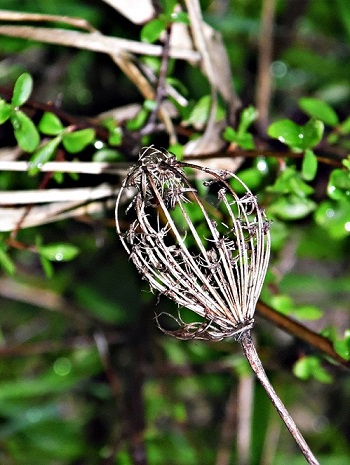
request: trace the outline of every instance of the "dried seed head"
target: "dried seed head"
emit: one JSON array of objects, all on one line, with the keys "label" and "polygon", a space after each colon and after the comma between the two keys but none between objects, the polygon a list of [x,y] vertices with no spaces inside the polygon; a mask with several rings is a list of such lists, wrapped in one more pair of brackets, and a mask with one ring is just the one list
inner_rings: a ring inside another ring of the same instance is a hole
[{"label": "dried seed head", "polygon": [[[177,161],[174,156],[150,147],[141,152],[139,161],[131,170],[124,182],[117,199],[116,212],[117,231],[124,246],[138,270],[149,283],[151,288],[169,297],[181,307],[186,307],[202,317],[202,321],[198,323],[185,323],[180,317],[175,319],[182,328],[170,333],[180,338],[220,339],[233,335],[236,339],[247,329],[252,327],[255,306],[261,291],[268,264],[270,249],[269,223],[264,212],[259,208],[256,198],[242,181],[234,174],[220,170],[215,170]],[[132,201],[126,210],[127,230],[122,232],[120,209],[121,202],[127,190],[132,192]],[[190,182],[188,176],[195,175],[199,171],[205,174],[206,181],[196,181],[198,192]],[[231,186],[231,181],[239,183],[245,194],[239,198]]]}]

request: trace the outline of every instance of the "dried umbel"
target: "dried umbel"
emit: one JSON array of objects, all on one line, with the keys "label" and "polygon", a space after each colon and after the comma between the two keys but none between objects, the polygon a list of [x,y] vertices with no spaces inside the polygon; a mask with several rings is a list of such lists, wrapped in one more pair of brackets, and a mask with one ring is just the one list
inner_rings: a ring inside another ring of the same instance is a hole
[{"label": "dried umbel", "polygon": [[[179,316],[180,329],[174,333],[177,337],[184,338],[220,339],[232,335],[238,338],[242,331],[252,326],[255,307],[262,287],[268,264],[270,249],[269,223],[264,213],[259,207],[256,198],[239,178],[226,171],[219,171],[179,162],[172,155],[150,148],[143,152],[138,163],[130,172],[119,195],[117,205],[124,194],[124,190],[130,188],[133,193],[132,202],[127,211],[132,220],[125,234],[118,229],[122,242],[136,267],[154,289],[174,300],[180,307],[186,307],[201,316],[203,321],[186,325]],[[191,167],[192,175],[201,172],[205,174],[205,182],[197,180],[205,196],[203,201],[184,173],[184,167]],[[239,183],[245,194],[239,198],[230,185],[232,179]]]},{"label": "dried umbel", "polygon": [[[270,254],[270,224],[264,212],[259,206],[256,198],[245,184],[235,175],[226,171],[207,168],[178,161],[173,155],[149,147],[142,152],[138,162],[130,171],[121,188],[117,199],[116,212],[117,231],[124,246],[135,266],[153,290],[168,297],[180,306],[178,318],[174,318],[180,326],[176,331],[164,331],[183,339],[195,338],[217,340],[231,336],[241,343],[244,352],[251,366],[309,463],[315,465],[319,464],[269,381],[253,344],[250,331],[253,325],[254,313],[266,273]],[[185,323],[181,317],[181,307],[186,307],[202,318],[200,322]],[[121,216],[120,207],[126,203],[125,216]],[[235,188],[243,193],[237,196]]]}]

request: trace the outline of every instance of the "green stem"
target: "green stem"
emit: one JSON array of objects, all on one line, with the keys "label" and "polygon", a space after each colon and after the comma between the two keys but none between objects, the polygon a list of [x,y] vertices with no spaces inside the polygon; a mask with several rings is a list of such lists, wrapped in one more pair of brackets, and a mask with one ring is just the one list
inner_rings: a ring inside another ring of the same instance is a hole
[{"label": "green stem", "polygon": [[245,355],[251,367],[279,414],[298,445],[305,458],[310,465],[319,465],[318,461],[313,454],[294,421],[274,389],[269,380],[263,367],[251,337],[250,331],[248,330],[242,334],[240,341]]}]

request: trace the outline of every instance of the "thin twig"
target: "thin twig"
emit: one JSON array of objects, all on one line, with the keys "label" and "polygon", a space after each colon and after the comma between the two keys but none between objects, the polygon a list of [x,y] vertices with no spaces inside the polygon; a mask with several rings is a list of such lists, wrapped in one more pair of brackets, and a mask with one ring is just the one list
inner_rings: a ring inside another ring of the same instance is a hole
[{"label": "thin twig", "polygon": [[[170,26],[166,28],[164,42],[163,51],[157,86],[156,90],[155,101],[155,107],[151,113],[146,125],[141,129],[141,135],[149,134],[155,131],[155,127],[157,119],[157,116],[160,111],[162,102],[166,94],[166,77],[168,66],[169,58],[171,27]],[[170,118],[167,118],[166,123],[169,131],[170,141],[171,144],[176,143],[176,137],[172,122]]]},{"label": "thin twig", "polygon": [[270,67],[272,59],[273,33],[273,26],[276,0],[264,0],[263,4],[261,26],[259,37],[258,70],[258,75],[256,87],[256,104],[258,112],[258,125],[261,133],[265,133],[268,123],[269,109],[271,94],[271,82]]},{"label": "thin twig", "polygon": [[315,457],[286,408],[279,397],[271,384],[261,363],[260,359],[253,343],[249,329],[241,335],[240,342],[248,361],[257,377],[273,404],[279,414],[293,437],[308,463],[311,465],[319,465],[318,461]]},{"label": "thin twig", "polygon": [[259,300],[257,304],[256,310],[259,315],[273,323],[276,326],[304,341],[339,363],[343,366],[349,369],[350,367],[350,361],[345,359],[335,352],[332,342],[327,338],[311,330],[294,320],[274,310],[266,304]]}]

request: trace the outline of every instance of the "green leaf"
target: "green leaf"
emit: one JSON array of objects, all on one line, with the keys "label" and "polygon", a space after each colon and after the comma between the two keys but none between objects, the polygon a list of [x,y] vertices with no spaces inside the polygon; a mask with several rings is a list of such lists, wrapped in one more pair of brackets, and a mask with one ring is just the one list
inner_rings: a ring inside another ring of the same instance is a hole
[{"label": "green leaf", "polygon": [[162,0],[161,3],[162,9],[163,7],[164,14],[168,16],[172,14],[175,7],[178,2],[176,1],[178,0]]},{"label": "green leaf", "polygon": [[54,268],[51,262],[48,258],[41,254],[40,255],[40,261],[46,277],[49,279],[51,279],[54,275]]},{"label": "green leaf", "polygon": [[268,135],[279,140],[281,142],[289,146],[293,150],[299,152],[306,149],[310,149],[317,145],[322,139],[324,128],[322,121],[316,120],[309,120],[304,126],[300,126],[290,120],[286,119],[275,122],[268,127]]},{"label": "green leaf", "polygon": [[348,200],[341,200],[337,201],[325,201],[321,203],[315,213],[315,222],[328,231],[331,237],[335,239],[341,239],[350,235],[350,204]]},{"label": "green leaf", "polygon": [[340,124],[338,129],[341,134],[346,135],[350,133],[350,116],[349,116]]},{"label": "green leaf", "polygon": [[316,98],[308,97],[304,97],[299,100],[299,107],[308,115],[313,118],[320,120],[324,123],[330,126],[336,126],[339,121],[337,114],[329,104]]},{"label": "green leaf", "polygon": [[127,121],[126,125],[127,129],[131,130],[131,131],[140,129],[145,123],[146,122],[149,115],[149,113],[146,109],[142,108],[135,117]]},{"label": "green leaf", "polygon": [[62,139],[62,143],[66,150],[70,153],[77,153],[81,151],[89,144],[95,139],[95,133],[94,129],[90,128],[86,128],[78,131],[70,132],[63,134]]},{"label": "green leaf", "polygon": [[310,181],[314,179],[317,171],[318,163],[317,158],[313,151],[309,149],[307,149],[304,154],[302,165],[302,175],[305,180]]},{"label": "green leaf", "polygon": [[38,128],[43,134],[50,135],[58,135],[64,128],[63,124],[62,123],[58,117],[53,113],[49,112],[45,112],[42,117],[39,123]]},{"label": "green leaf", "polygon": [[183,144],[179,143],[176,143],[169,146],[168,151],[175,155],[178,160],[182,160],[184,156],[184,148]]},{"label": "green leaf", "polygon": [[57,148],[61,141],[61,136],[59,135],[38,149],[32,156],[29,163],[29,174],[34,175],[39,172],[42,165],[52,159],[55,153]]},{"label": "green leaf", "polygon": [[319,359],[315,356],[305,356],[297,361],[293,368],[293,372],[295,376],[303,380],[307,380],[311,378],[314,378],[319,381],[325,383],[332,383],[332,378],[330,374],[324,370]]},{"label": "green leaf", "polygon": [[271,297],[271,302],[270,302],[272,307],[279,312],[286,315],[290,313],[293,310],[294,306],[294,302],[292,298],[290,296],[286,295],[275,295]]},{"label": "green leaf", "polygon": [[[203,127],[206,123],[208,119],[211,108],[212,103],[212,99],[210,95],[204,95],[196,102],[193,108],[188,117],[183,123],[187,125],[191,125],[194,127],[199,129]],[[223,108],[219,106],[216,113],[216,120],[218,121],[224,117],[224,112]]]},{"label": "green leaf", "polygon": [[318,120],[310,119],[305,125],[300,127],[301,131],[299,136],[301,139],[301,149],[311,149],[317,145],[322,140],[324,129],[324,125],[322,121]]},{"label": "green leaf", "polygon": [[158,40],[161,34],[165,29],[167,25],[167,21],[164,17],[162,18],[157,18],[151,21],[150,21],[142,28],[141,33],[141,40],[144,42],[152,43]]},{"label": "green leaf", "polygon": [[344,335],[344,339],[335,340],[333,344],[336,351],[336,352],[344,358],[348,360],[350,360],[350,330],[348,329],[347,328]]},{"label": "green leaf", "polygon": [[341,169],[334,169],[331,173],[328,184],[327,188],[327,192],[329,197],[335,200],[346,200],[346,199],[350,200],[350,171],[346,171]]},{"label": "green leaf", "polygon": [[238,135],[243,135],[247,130],[250,125],[256,120],[258,116],[258,112],[257,111],[253,106],[249,106],[243,110],[240,116],[240,121],[239,123],[237,133],[238,131]]},{"label": "green leaf", "polygon": [[32,91],[33,85],[33,80],[30,74],[26,73],[22,73],[24,74],[20,75],[15,84],[13,93],[12,102],[12,107],[18,107],[24,104],[28,99]]},{"label": "green leaf", "polygon": [[267,188],[268,192],[271,192],[277,194],[294,194],[299,197],[305,197],[313,193],[314,189],[302,180],[299,173],[292,167],[287,167],[279,176],[273,185]]},{"label": "green leaf", "polygon": [[102,148],[94,153],[92,157],[92,161],[97,162],[112,162],[119,161],[123,159],[122,155],[116,150],[111,149],[107,148]]},{"label": "green leaf", "polygon": [[68,243],[53,243],[46,245],[41,245],[39,248],[39,253],[46,258],[51,261],[64,262],[73,260],[80,252],[78,247],[72,244]]},{"label": "green leaf", "polygon": [[288,196],[280,197],[270,204],[269,209],[268,209],[270,213],[283,220],[298,220],[304,218],[316,209],[317,205],[315,202],[308,198],[295,196],[296,195],[290,195]]},{"label": "green leaf", "polygon": [[233,127],[227,126],[223,132],[223,139],[229,142],[236,142],[237,140],[237,133]]},{"label": "green leaf", "polygon": [[14,275],[15,271],[15,266],[13,262],[7,252],[4,244],[0,242],[0,264],[4,271],[10,275]]},{"label": "green leaf", "polygon": [[19,110],[12,113],[11,118],[11,122],[13,126],[14,130],[14,134],[19,146],[25,151],[30,153],[34,151],[38,146],[40,141],[40,137],[36,127],[29,117],[24,113]]},{"label": "green leaf", "polygon": [[297,318],[303,320],[316,320],[322,317],[323,313],[323,311],[316,306],[312,305],[301,305],[303,306],[299,306],[292,311],[291,314],[292,315]]},{"label": "green leaf", "polygon": [[284,119],[271,124],[268,129],[268,135],[273,138],[277,139],[281,142],[291,147],[300,149],[301,144],[301,140],[303,136],[301,133],[301,127],[292,121],[288,119]]},{"label": "green leaf", "polygon": [[189,17],[187,12],[182,11],[179,11],[171,13],[170,18],[172,22],[177,23],[182,23],[188,25],[190,25],[190,22]]},{"label": "green leaf", "polygon": [[2,124],[7,121],[10,117],[13,110],[11,105],[6,102],[5,100],[1,99],[0,100],[0,124]]},{"label": "green leaf", "polygon": [[118,146],[122,144],[123,131],[121,127],[117,126],[118,127],[113,127],[113,128],[109,130],[109,134],[108,143],[113,146]]}]

